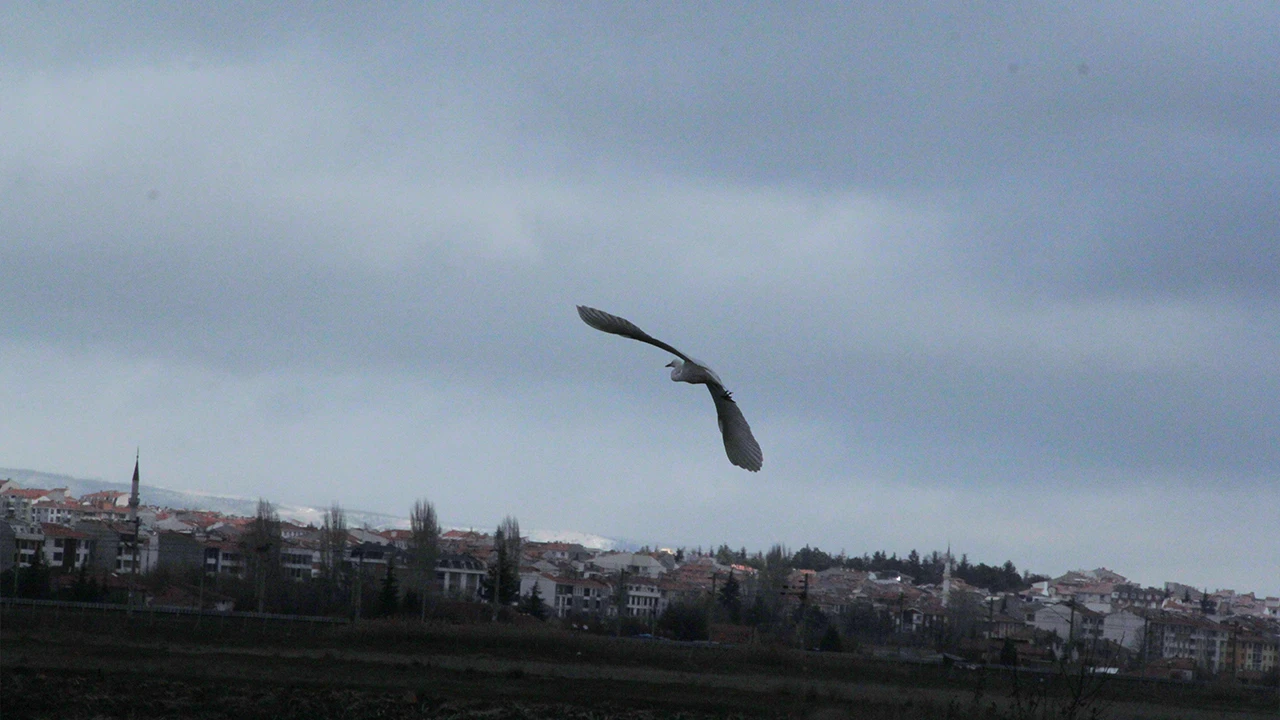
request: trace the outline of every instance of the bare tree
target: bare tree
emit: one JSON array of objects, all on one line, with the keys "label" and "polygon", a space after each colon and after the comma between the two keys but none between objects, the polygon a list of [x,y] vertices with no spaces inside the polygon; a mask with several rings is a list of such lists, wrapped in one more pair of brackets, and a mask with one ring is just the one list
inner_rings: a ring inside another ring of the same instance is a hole
[{"label": "bare tree", "polygon": [[425,622],[428,595],[434,586],[435,569],[438,561],[440,529],[434,504],[425,500],[417,500],[414,505],[411,515],[411,531],[412,535],[411,562],[418,575],[421,609],[421,619]]},{"label": "bare tree", "polygon": [[328,602],[332,603],[338,598],[343,584],[344,568],[343,563],[348,537],[348,531],[344,510],[335,502],[324,514],[321,535],[321,578],[329,594]]},{"label": "bare tree", "polygon": [[260,498],[254,518],[239,543],[248,563],[257,598],[257,612],[264,612],[268,585],[274,585],[279,578],[282,539],[280,521],[278,515],[270,502]]}]

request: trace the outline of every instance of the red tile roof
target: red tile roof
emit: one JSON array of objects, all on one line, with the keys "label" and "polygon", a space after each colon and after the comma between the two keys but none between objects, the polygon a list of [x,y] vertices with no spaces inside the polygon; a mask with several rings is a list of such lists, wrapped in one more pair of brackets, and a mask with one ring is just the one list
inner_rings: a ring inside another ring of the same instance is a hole
[{"label": "red tile roof", "polygon": [[51,523],[41,523],[41,528],[43,533],[46,537],[80,539],[88,539],[91,535],[76,531],[68,527]]},{"label": "red tile roof", "polygon": [[35,499],[43,497],[51,491],[40,489],[5,488],[0,494],[26,498],[31,499]]}]

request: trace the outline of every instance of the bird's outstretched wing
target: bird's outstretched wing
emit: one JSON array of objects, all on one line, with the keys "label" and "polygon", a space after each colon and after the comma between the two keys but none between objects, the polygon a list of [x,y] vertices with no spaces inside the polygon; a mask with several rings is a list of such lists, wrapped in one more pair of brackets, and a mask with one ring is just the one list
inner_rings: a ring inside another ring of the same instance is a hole
[{"label": "bird's outstretched wing", "polygon": [[656,339],[646,333],[633,323],[625,319],[594,308],[578,305],[577,310],[582,320],[591,327],[601,331],[626,337],[650,344],[673,354],[677,356],[686,362],[698,364],[689,357],[665,342]]},{"label": "bird's outstretched wing", "polygon": [[738,406],[729,393],[721,384],[714,372],[667,344],[650,336],[629,320],[586,306],[577,306],[580,317],[587,324],[595,329],[644,342],[674,354],[703,373],[699,379],[685,381],[705,383],[710,392],[716,407],[718,424],[721,431],[726,453],[732,464],[754,472],[762,468],[763,454],[751,431],[750,427]]},{"label": "bird's outstretched wing", "polygon": [[718,423],[721,430],[726,453],[732,464],[754,472],[761,470],[763,459],[763,455],[760,447],[753,435],[749,425],[737,404],[723,387],[709,383],[707,387],[711,394],[716,407]]}]

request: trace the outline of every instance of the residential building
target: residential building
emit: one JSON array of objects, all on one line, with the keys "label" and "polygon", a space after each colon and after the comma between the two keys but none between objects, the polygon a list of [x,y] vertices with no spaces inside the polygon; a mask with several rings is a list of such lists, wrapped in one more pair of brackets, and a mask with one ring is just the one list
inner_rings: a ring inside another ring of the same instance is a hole
[{"label": "residential building", "polygon": [[1152,611],[1134,604],[1106,615],[1103,619],[1102,637],[1121,646],[1134,651],[1141,651],[1147,635],[1147,617]]},{"label": "residential building", "polygon": [[156,519],[152,526],[154,530],[170,531],[188,534],[194,534],[197,529],[195,524],[182,520],[175,513],[162,512],[156,514]]},{"label": "residential building", "polygon": [[990,616],[986,624],[987,628],[986,637],[1000,639],[1019,636],[1028,628],[1023,616],[1018,616],[1002,612],[996,612]]},{"label": "residential building", "polygon": [[1111,598],[1111,603],[1114,608],[1135,607],[1154,609],[1158,609],[1167,595],[1165,591],[1152,587],[1144,588],[1134,583],[1123,583],[1114,585]]},{"label": "residential building", "polygon": [[399,550],[403,551],[407,551],[412,547],[413,534],[411,530],[405,529],[390,529],[378,533]]},{"label": "residential building", "polygon": [[538,586],[539,594],[557,617],[565,617],[572,614],[612,615],[615,611],[610,601],[612,596],[612,586],[598,579],[592,578],[565,578],[538,573],[521,575],[521,595],[531,594],[534,584]]},{"label": "residential building", "polygon": [[[318,530],[313,526],[306,526],[286,520],[280,522],[279,527],[281,536],[284,540],[289,541],[318,536]],[[391,531],[394,532],[405,532],[403,531]]]},{"label": "residential building", "polygon": [[598,555],[590,562],[604,574],[609,575],[616,574],[621,571],[625,571],[629,577],[637,577],[656,578],[664,573],[666,569],[660,561],[650,555],[642,553],[617,552]]},{"label": "residential building", "polygon": [[0,572],[4,572],[9,570],[14,567],[18,557],[16,539],[16,535],[13,526],[6,520],[0,520]]},{"label": "residential building", "polygon": [[208,540],[206,544],[205,567],[207,573],[232,575],[238,577],[243,577],[245,573],[245,560],[244,555],[238,543],[228,540]]},{"label": "residential building", "polygon": [[295,539],[285,539],[281,548],[280,561],[284,575],[294,580],[309,580],[319,577],[320,571],[321,552],[317,542]]},{"label": "residential building", "polygon": [[672,603],[689,602],[695,602],[704,597],[707,591],[702,587],[696,584],[674,576],[674,573],[669,573],[655,580],[659,595],[658,614],[661,615]]},{"label": "residential building", "polygon": [[591,559],[595,553],[579,543],[551,542],[544,543],[529,543],[530,549],[540,554],[542,558],[552,562],[584,562]]},{"label": "residential building", "polygon": [[625,584],[625,597],[626,601],[625,614],[632,617],[639,617],[654,618],[659,614],[661,596],[657,579],[640,576],[627,576]]},{"label": "residential building", "polygon": [[1166,613],[1150,613],[1147,624],[1146,651],[1149,658],[1181,658],[1191,660],[1202,670],[1215,674],[1223,670],[1226,662],[1227,648],[1230,635],[1226,627],[1205,617],[1191,614]]},{"label": "residential building", "polygon": [[1280,629],[1273,623],[1254,617],[1235,617],[1223,623],[1228,632],[1227,653],[1224,661],[1225,671],[1239,676],[1252,674],[1260,679],[1262,675],[1273,672],[1280,663]]},{"label": "residential building", "polygon": [[66,526],[49,523],[39,524],[40,532],[43,537],[43,550],[45,563],[51,568],[74,569],[82,567],[90,560],[92,537],[86,533],[80,532]]},{"label": "residential building", "polygon": [[1112,609],[1113,596],[1116,584],[1108,582],[1096,582],[1067,588],[1060,594],[1073,600],[1077,606],[1082,606],[1098,613],[1109,613]]},{"label": "residential building", "polygon": [[43,499],[31,505],[30,516],[33,522],[66,525],[72,525],[82,516],[82,507],[77,503],[63,500]]},{"label": "residential building", "polygon": [[40,526],[29,522],[11,522],[3,523],[9,527],[13,534],[13,550],[11,558],[13,564],[19,567],[28,567],[32,565],[35,554],[43,552],[44,537],[40,530]]},{"label": "residential building", "polygon": [[26,489],[8,485],[0,494],[0,501],[3,501],[5,518],[22,522],[33,522],[32,507],[38,502],[50,500],[49,491],[40,489]]},{"label": "residential building", "polygon": [[449,597],[471,599],[478,598],[481,590],[481,583],[487,572],[487,564],[472,555],[453,553],[443,553],[437,558],[436,575],[440,592]]},{"label": "residential building", "polygon": [[[131,571],[133,566],[135,528],[130,524],[105,521],[100,519],[83,519],[75,524],[74,529],[90,536],[92,548],[89,564],[92,569],[98,572],[118,572]],[[139,557],[143,553],[139,547]]]},{"label": "residential building", "polygon": [[160,530],[154,535],[157,552],[157,567],[179,572],[184,570],[201,568],[205,563],[206,545],[191,534],[169,530]]},{"label": "residential building", "polygon": [[1103,637],[1103,614],[1089,609],[1073,602],[1066,602],[1027,607],[1025,611],[1027,623],[1041,630],[1052,633],[1065,640],[1077,640]]}]

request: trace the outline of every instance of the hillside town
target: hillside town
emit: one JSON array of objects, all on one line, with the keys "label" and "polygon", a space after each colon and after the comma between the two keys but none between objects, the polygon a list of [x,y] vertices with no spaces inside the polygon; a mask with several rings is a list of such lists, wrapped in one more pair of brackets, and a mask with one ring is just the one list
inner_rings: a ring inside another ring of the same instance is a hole
[{"label": "hillside town", "polygon": [[1075,571],[1053,578],[957,561],[949,551],[930,555],[833,557],[809,547],[794,553],[777,546],[765,553],[701,548],[644,548],[634,552],[610,552],[574,543],[528,541],[510,517],[494,533],[438,528],[432,507],[428,523],[405,529],[346,528],[336,505],[320,527],[280,520],[265,501],[252,518],[141,505],[135,492],[102,491],[73,498],[65,488],[25,488],[10,480],[0,481],[4,520],[0,527],[0,596],[56,601],[121,603],[219,613],[242,612],[329,615],[355,620],[390,614],[447,613],[475,618],[519,617],[579,630],[728,643],[781,642],[809,649],[1035,667],[1070,658],[1113,671],[1171,680],[1225,679],[1246,684],[1276,684],[1280,665],[1280,598],[1166,582],[1163,587],[1144,587],[1107,568]]}]

